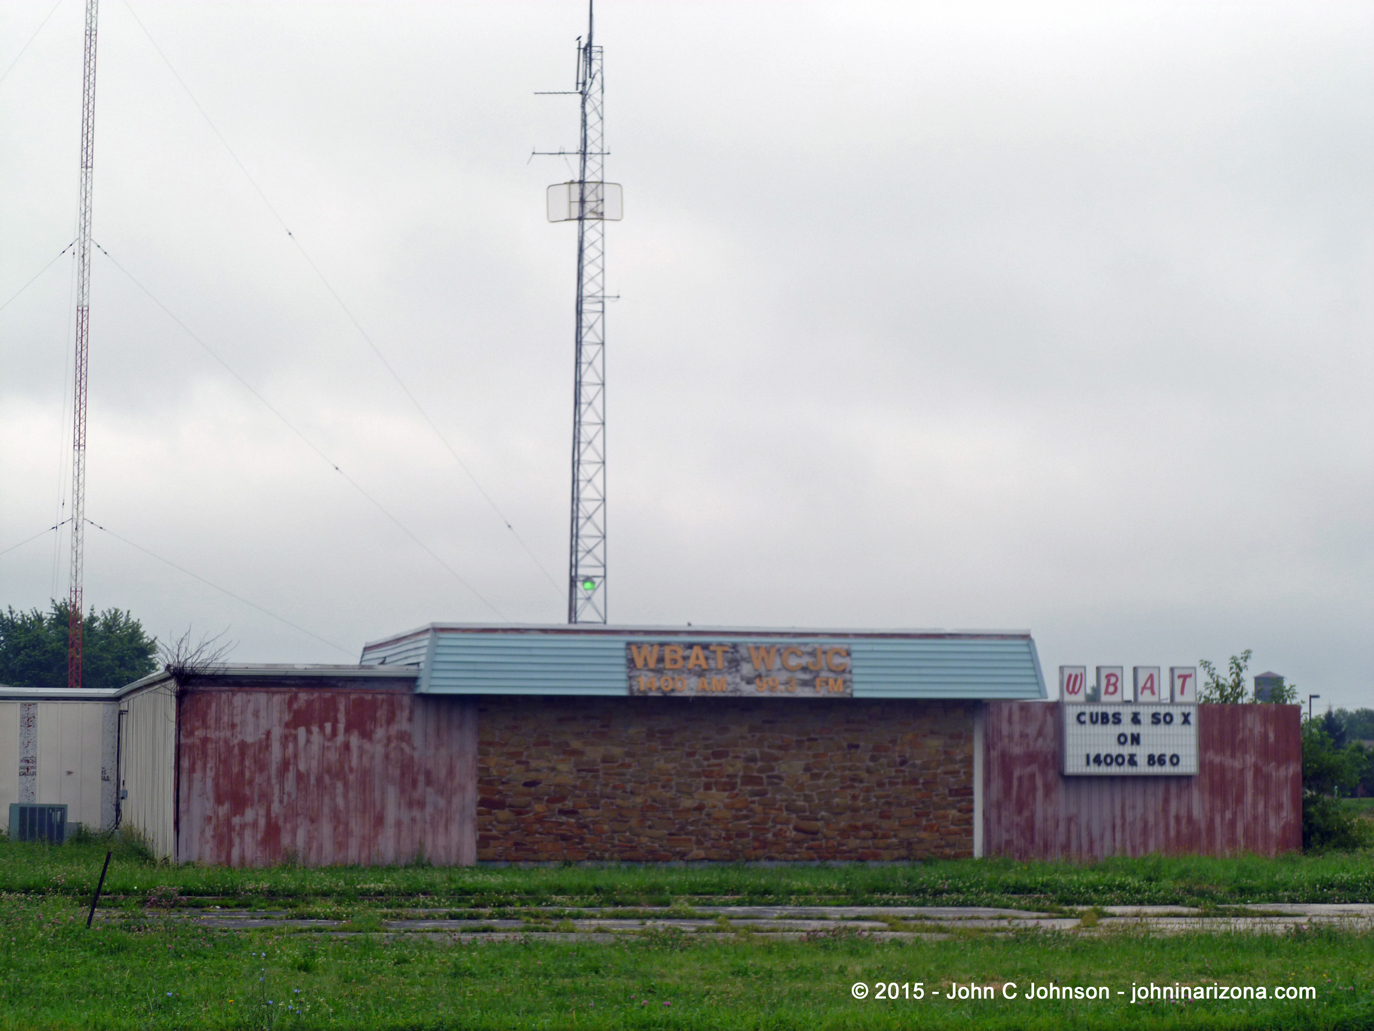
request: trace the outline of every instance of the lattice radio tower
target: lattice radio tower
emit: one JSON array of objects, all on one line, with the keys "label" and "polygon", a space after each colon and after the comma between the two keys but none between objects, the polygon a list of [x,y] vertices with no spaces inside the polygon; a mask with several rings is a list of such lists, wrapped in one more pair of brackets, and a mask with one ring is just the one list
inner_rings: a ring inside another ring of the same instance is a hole
[{"label": "lattice radio tower", "polygon": [[534,152],[549,156],[578,156],[578,179],[548,187],[547,201],[549,221],[577,221],[578,230],[577,275],[568,623],[607,623],[607,531],[605,391],[605,266],[604,221],[620,219],[623,208],[620,184],[603,182],[604,157],[602,48],[594,43],[594,10],[590,0],[586,41],[579,39],[576,90],[556,92],[580,96],[581,117],[580,145],[578,151]]},{"label": "lattice radio tower", "polygon": [[98,0],[87,0],[85,21],[80,186],[77,244],[77,299],[76,314],[71,532],[71,579],[69,605],[68,687],[82,687],[83,653],[83,565],[87,406],[87,388],[93,166]]}]

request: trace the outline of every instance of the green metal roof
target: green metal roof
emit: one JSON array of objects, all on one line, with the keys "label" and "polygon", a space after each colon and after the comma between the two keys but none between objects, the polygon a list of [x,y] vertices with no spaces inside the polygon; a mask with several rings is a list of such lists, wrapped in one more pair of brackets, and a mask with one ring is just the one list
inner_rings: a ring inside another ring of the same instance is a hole
[{"label": "green metal roof", "polygon": [[1045,699],[1047,692],[1033,639],[1028,631],[896,631],[739,628],[622,627],[611,626],[435,624],[365,644],[360,661],[365,664],[420,664],[417,692],[443,694],[623,696],[627,694],[626,649],[628,644],[647,640],[688,645],[714,641],[767,644],[794,641],[813,647],[847,646],[852,663],[854,698],[929,699]]}]

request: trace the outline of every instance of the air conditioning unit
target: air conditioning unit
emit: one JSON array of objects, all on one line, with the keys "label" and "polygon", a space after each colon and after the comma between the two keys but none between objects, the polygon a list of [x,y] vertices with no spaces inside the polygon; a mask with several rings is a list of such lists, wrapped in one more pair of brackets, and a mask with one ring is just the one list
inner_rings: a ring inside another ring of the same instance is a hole
[{"label": "air conditioning unit", "polygon": [[67,830],[67,804],[11,803],[9,814],[9,837],[11,841],[46,841],[60,844],[66,840]]}]

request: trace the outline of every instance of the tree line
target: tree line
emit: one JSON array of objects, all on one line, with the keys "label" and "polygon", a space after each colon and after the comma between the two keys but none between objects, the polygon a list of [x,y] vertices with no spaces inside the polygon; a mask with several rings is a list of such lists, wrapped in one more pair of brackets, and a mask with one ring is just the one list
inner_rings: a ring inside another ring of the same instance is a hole
[{"label": "tree line", "polygon": [[[71,612],[69,602],[53,600],[47,613],[38,608],[20,612],[11,607],[0,613],[0,684],[16,687],[61,687],[67,684],[67,655]],[[83,686],[94,688],[120,688],[157,670],[158,642],[147,634],[139,621],[127,611],[112,607],[98,614],[94,608],[82,618]]]}]

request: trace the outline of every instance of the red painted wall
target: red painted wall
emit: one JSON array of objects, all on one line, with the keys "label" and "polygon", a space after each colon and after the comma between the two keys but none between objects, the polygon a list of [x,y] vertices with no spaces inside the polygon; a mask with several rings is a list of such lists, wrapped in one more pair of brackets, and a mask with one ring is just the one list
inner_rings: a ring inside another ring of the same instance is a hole
[{"label": "red painted wall", "polygon": [[1200,705],[1198,718],[1199,774],[1194,777],[1063,777],[1060,773],[1061,703],[990,702],[985,721],[984,804],[984,854],[1026,859],[1089,858],[1157,853],[1235,854],[1245,852],[1269,855],[1301,848],[1301,711],[1299,706],[1249,705]]},{"label": "red painted wall", "polygon": [[193,685],[180,697],[177,824],[178,860],[241,866],[267,866],[292,859],[306,865],[406,863],[422,854],[437,864],[474,864],[476,857],[477,716],[474,703],[463,699],[414,695],[412,679],[377,685],[244,686]]}]

